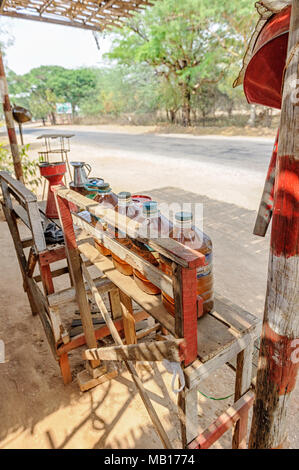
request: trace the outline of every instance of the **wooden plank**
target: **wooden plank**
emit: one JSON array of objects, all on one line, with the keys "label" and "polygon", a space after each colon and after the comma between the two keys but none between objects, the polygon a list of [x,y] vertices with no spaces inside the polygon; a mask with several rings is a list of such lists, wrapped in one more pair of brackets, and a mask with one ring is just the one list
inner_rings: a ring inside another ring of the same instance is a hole
[{"label": "wooden plank", "polygon": [[[249,346],[239,353],[237,357],[236,377],[235,388],[235,402],[239,400],[251,387],[252,373],[252,366],[254,346],[253,340],[249,345]],[[246,438],[247,440],[248,413],[242,416],[242,418],[236,424],[233,431],[232,446],[233,449],[237,449],[240,448],[245,449],[247,446]]]},{"label": "wooden plank", "polygon": [[40,318],[49,344],[54,357],[56,359],[58,358],[57,349],[56,350],[57,345],[54,336],[51,323],[49,318],[48,311],[48,306],[47,301],[45,297],[34,280],[32,278],[28,278],[28,282],[30,286],[30,289],[32,293],[37,306],[37,312]]},{"label": "wooden plank", "polygon": [[[35,252],[31,247],[28,258],[27,265],[27,275],[30,277],[32,277],[37,263],[37,256]],[[22,244],[23,246],[23,243]]]},{"label": "wooden plank", "polygon": [[230,361],[240,352],[252,343],[256,337],[257,333],[251,330],[248,334],[239,335],[232,343],[227,344],[225,348],[218,348],[221,350],[219,352],[206,362],[204,363],[199,360],[194,361],[194,363],[184,369],[185,374],[186,386],[191,389],[199,384],[199,382],[205,379],[213,372],[225,364]]},{"label": "wooden plank", "polygon": [[38,307],[31,289],[31,284],[27,275],[27,262],[25,254],[23,248],[15,215],[13,208],[12,201],[8,189],[7,183],[1,178],[1,185],[4,202],[3,209],[8,226],[12,237],[15,249],[23,280],[24,290],[26,291],[30,305],[33,316],[38,313]]},{"label": "wooden plank", "polygon": [[137,288],[133,279],[129,276],[125,276],[116,270],[111,260],[107,257],[101,256],[95,248],[89,244],[84,243],[78,247],[80,252],[96,266],[100,272],[104,274],[119,288],[127,295],[133,299],[142,309],[146,311],[165,327],[170,332],[175,335],[175,330],[174,319],[167,311],[163,305],[160,296],[149,295]]},{"label": "wooden plank", "polygon": [[105,347],[85,350],[83,353],[83,359],[91,360],[96,359],[114,361],[121,361],[125,360],[132,361],[163,361],[163,359],[174,362],[181,362],[181,357],[179,349],[184,340],[170,340],[172,341],[156,342],[158,341],[136,344],[131,344],[124,346]]},{"label": "wooden plank", "polygon": [[243,413],[247,413],[253,404],[254,400],[254,393],[250,391],[237,401],[234,405],[229,408],[213,423],[203,432],[198,436],[188,445],[188,449],[192,450],[197,449],[208,449],[212,445],[229,429],[239,420]]},{"label": "wooden plank", "polygon": [[21,240],[23,248],[31,247],[34,243],[33,238],[32,240],[32,236],[28,237],[27,237]]},{"label": "wooden plank", "polygon": [[[69,270],[67,266],[66,267],[60,268],[53,271],[51,271],[52,278],[60,277],[60,276],[65,274],[69,274]],[[42,280],[41,275],[36,275],[38,276],[34,276],[34,280],[37,282],[41,282]],[[56,294],[52,294],[50,295],[54,295]]]},{"label": "wooden plank", "polygon": [[[56,306],[63,306],[63,304],[68,303],[75,302],[77,307],[76,292],[74,287],[70,287],[48,296],[49,306],[53,307]],[[93,280],[99,292],[102,293],[109,292],[110,288],[111,290],[116,289],[114,285],[110,280],[106,278],[99,277]],[[85,289],[87,293],[90,292],[89,288],[87,283],[85,283]]]},{"label": "wooden plank", "polygon": [[197,353],[200,360],[204,363],[210,360],[235,341],[240,334],[212,316],[208,314],[197,320],[197,334],[198,340]]},{"label": "wooden plank", "polygon": [[[75,204],[81,208],[102,219],[112,226],[117,228],[128,235],[129,237],[140,240],[142,242],[146,243],[154,249],[178,264],[184,267],[195,267],[203,265],[205,261],[205,257],[201,254],[193,250],[170,238],[165,239],[161,238],[153,240],[138,237],[141,224],[121,214],[117,213],[117,218],[115,211],[109,208],[105,208],[74,191],[67,189],[58,189],[57,194],[61,197]],[[99,229],[95,229],[98,231],[97,237],[101,239],[101,234]]]},{"label": "wooden plank", "polygon": [[264,188],[255,224],[253,234],[258,236],[265,237],[266,232],[272,216],[274,200],[274,190],[275,178],[277,155],[279,134],[279,130],[278,130],[272,154],[267,174]]},{"label": "wooden plank", "polygon": [[[136,333],[137,340],[141,339],[148,335],[161,329],[161,325],[157,324],[154,325],[154,326],[141,330]],[[136,320],[135,321],[136,323]]]},{"label": "wooden plank", "polygon": [[127,345],[132,344],[137,344],[136,331],[135,326],[135,322],[133,314],[133,307],[131,298],[124,293],[125,292],[120,291],[120,304],[121,306],[124,325],[124,329],[126,342]]},{"label": "wooden plank", "polygon": [[172,280],[158,268],[143,258],[139,256],[114,239],[107,233],[93,227],[80,217],[73,214],[73,219],[74,223],[102,241],[103,245],[120,258],[142,273],[146,278],[168,295],[173,298]]},{"label": "wooden plank", "polygon": [[[82,275],[81,262],[76,242],[71,214],[68,206],[68,202],[62,199],[58,196],[56,199],[59,216],[62,226],[65,239],[65,248],[74,287],[76,291],[76,297],[79,308],[84,333],[88,347],[93,348],[97,347],[97,344],[93,327],[91,314],[87,298]],[[92,362],[92,367],[96,367],[100,364],[97,360]]]},{"label": "wooden plank", "polygon": [[[25,14],[19,12],[7,11],[3,11],[0,15],[14,18],[18,18],[33,21],[44,22],[42,23],[56,24],[66,26],[83,29],[92,31],[96,31],[101,32],[103,28],[98,24],[93,25],[95,26],[90,25],[86,25],[82,22],[78,21],[75,22],[68,19],[67,20],[63,20],[55,18],[41,16],[37,15]],[[102,23],[105,23],[104,19]]]},{"label": "wooden plank", "polygon": [[57,307],[53,307],[48,310],[50,321],[51,321],[52,329],[55,340],[57,343],[62,340],[62,335],[66,336],[67,334],[66,330],[65,329],[62,324],[61,317],[60,319],[59,311]]},{"label": "wooden plank", "polygon": [[118,288],[114,288],[108,292],[108,294],[110,306],[112,318],[115,320],[122,317],[122,310],[121,306],[119,289]]},{"label": "wooden plank", "polygon": [[[165,431],[153,406],[141,381],[138,375],[136,370],[130,361],[123,360],[139,392],[141,398],[146,408],[154,426],[165,448],[172,448],[171,443]],[[123,343],[120,336],[116,329],[114,324],[108,313],[104,303],[94,284],[90,275],[86,267],[83,265],[83,270],[85,278],[89,285],[91,291],[98,306],[116,344],[123,347]]]},{"label": "wooden plank", "polygon": [[36,202],[37,200],[36,196],[29,190],[19,181],[12,177],[8,172],[4,171],[0,171],[0,178],[4,181],[6,182],[7,186],[11,188],[15,193],[23,199],[24,203],[27,202]]},{"label": "wooden plank", "polygon": [[197,284],[196,269],[187,269],[177,265],[173,266],[173,281],[175,308],[175,331],[177,337],[184,337],[186,342],[185,361],[185,367],[195,360],[197,356],[197,340],[198,340],[196,332],[197,328]]},{"label": "wooden plank", "polygon": [[101,384],[111,380],[116,377],[117,377],[118,373],[116,369],[110,372],[106,372],[102,375],[98,377],[95,378],[91,377],[87,370],[84,370],[77,374],[77,378],[80,389],[82,392],[87,391]]},{"label": "wooden plank", "polygon": [[[58,355],[62,354],[70,351],[86,344],[86,340],[84,334],[81,334],[71,340],[68,344],[62,345],[57,350]],[[98,328],[95,328],[95,334],[97,341],[111,335],[109,328],[106,326],[102,326]],[[134,314],[135,322],[143,321],[148,318],[148,313],[141,311]],[[119,319],[113,322],[118,332],[122,333],[124,329],[123,320]]]},{"label": "wooden plank", "polygon": [[248,312],[232,302],[228,299],[216,293],[214,300],[214,310],[209,314],[212,316],[220,320],[231,328],[232,328],[241,333],[259,324],[261,325],[261,320],[252,314]]},{"label": "wooden plank", "polygon": [[36,200],[35,202],[27,202],[27,211],[31,229],[32,235],[37,252],[41,252],[47,249],[46,244],[43,227],[42,226],[40,213],[38,207]]},{"label": "wooden plank", "polygon": [[14,205],[13,210],[17,218],[21,219],[21,220],[27,227],[31,232],[31,226],[29,220],[28,215],[25,209],[19,205]]},{"label": "wooden plank", "polygon": [[40,263],[39,267],[41,275],[41,278],[45,293],[46,296],[54,293],[54,286],[52,277],[51,270],[49,265],[41,265]]},{"label": "wooden plank", "polygon": [[64,384],[65,385],[66,385],[72,382],[72,376],[69,361],[67,353],[63,354],[59,357],[59,364],[63,380]]},{"label": "wooden plank", "polygon": [[178,408],[181,430],[182,447],[184,450],[187,446],[187,444],[196,438],[198,434],[198,392],[196,388],[189,390],[185,387],[178,395]]},{"label": "wooden plank", "polygon": [[55,246],[57,247],[45,249],[44,251],[40,252],[39,253],[39,258],[42,265],[47,265],[61,260],[66,258],[65,246]]}]

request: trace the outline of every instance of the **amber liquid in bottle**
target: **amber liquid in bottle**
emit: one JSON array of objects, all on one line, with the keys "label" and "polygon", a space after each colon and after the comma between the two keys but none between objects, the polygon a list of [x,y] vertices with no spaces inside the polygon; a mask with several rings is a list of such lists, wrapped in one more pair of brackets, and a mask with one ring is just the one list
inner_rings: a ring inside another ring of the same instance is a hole
[{"label": "amber liquid in bottle", "polygon": [[[126,192],[118,193],[118,203],[115,209],[117,219],[117,214],[124,215],[131,219],[136,219],[139,214],[139,209],[136,205],[132,203],[131,194]],[[133,274],[133,269],[131,265],[127,263],[116,255],[117,254],[112,253],[112,257],[115,268],[120,272],[125,275],[129,276]],[[117,241],[128,248],[132,248],[132,241],[122,232],[116,229],[115,233],[115,237]]]},{"label": "amber liquid in bottle", "polygon": [[[101,206],[113,209],[117,206],[118,200],[116,194],[112,192],[112,191],[108,184],[107,189],[102,190],[98,190],[97,194],[93,200],[97,202]],[[110,250],[105,247],[102,243],[101,240],[95,239],[95,246],[102,255],[107,256],[111,254]],[[101,220],[97,218],[97,219],[93,217],[93,226],[100,224],[102,230],[106,230],[108,227],[104,224],[102,224]]]},{"label": "amber liquid in bottle", "polygon": [[[197,268],[197,294],[201,296],[203,300],[203,314],[207,313],[213,310],[214,303],[213,300],[213,281],[212,260],[213,252],[211,239],[204,233],[192,224],[192,213],[177,213],[175,217],[175,223],[172,232],[170,233],[170,237],[200,253],[205,255],[205,266]],[[174,316],[174,300],[164,292],[162,292],[162,298],[165,308]],[[163,272],[170,276],[172,275],[171,269],[164,263],[160,261],[160,267]]]},{"label": "amber liquid in bottle", "polygon": [[[157,202],[154,201],[144,202],[143,206],[142,217],[138,220],[140,223],[139,234],[141,238],[159,238],[164,237],[168,238],[170,231],[172,227],[170,223],[158,210]],[[133,269],[134,280],[140,289],[149,294],[156,295],[160,293],[160,289],[153,284],[141,273],[137,270]],[[134,243],[134,250],[137,254],[156,266],[158,266],[159,262],[150,248],[135,240]]]}]

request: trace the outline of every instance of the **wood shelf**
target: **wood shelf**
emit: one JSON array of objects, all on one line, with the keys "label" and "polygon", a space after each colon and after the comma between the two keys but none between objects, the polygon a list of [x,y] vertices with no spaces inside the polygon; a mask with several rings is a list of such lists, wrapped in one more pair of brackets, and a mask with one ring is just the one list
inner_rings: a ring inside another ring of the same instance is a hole
[{"label": "wood shelf", "polygon": [[[223,361],[223,357],[227,357],[227,361],[233,358],[238,352],[242,350],[247,343],[252,340],[251,334],[261,322],[258,319],[249,313],[220,296],[216,296],[215,303],[215,307],[213,312],[204,316],[197,321],[198,353],[198,360],[185,369],[190,384],[195,380],[206,375],[211,372],[211,368],[217,370],[219,361]],[[149,295],[140,290],[131,276],[126,276],[116,270],[110,257],[102,256],[95,247],[89,243],[85,243],[79,246],[79,250],[84,257],[92,263],[103,274],[127,295],[131,298],[145,311],[153,317],[165,327],[169,332],[175,336],[175,323],[174,318],[168,313],[163,304],[161,299],[161,295]],[[210,364],[204,369],[204,364]]]}]

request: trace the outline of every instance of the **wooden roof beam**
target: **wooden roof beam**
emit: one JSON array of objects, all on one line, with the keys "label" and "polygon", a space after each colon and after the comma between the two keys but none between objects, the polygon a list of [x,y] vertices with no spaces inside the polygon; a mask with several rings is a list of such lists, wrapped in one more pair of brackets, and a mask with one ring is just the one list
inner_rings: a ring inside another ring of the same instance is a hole
[{"label": "wooden roof beam", "polygon": [[39,14],[42,15],[42,14],[53,2],[53,0],[49,0],[45,2],[39,10]]},{"label": "wooden roof beam", "polygon": [[14,18],[18,18],[28,20],[48,23],[61,25],[63,26],[67,26],[84,29],[89,30],[97,31],[101,31],[103,29],[100,24],[92,26],[90,25],[85,24],[82,22],[76,21],[78,22],[57,19],[49,18],[43,16],[37,15],[31,15],[13,12],[9,12],[3,11],[0,15]]},{"label": "wooden roof beam", "polygon": [[5,6],[6,2],[6,0],[0,0],[0,14],[2,12]]},{"label": "wooden roof beam", "polygon": [[115,3],[115,0],[110,0],[107,2],[105,2],[105,4],[101,6],[100,5],[103,2],[99,2],[99,5],[98,9],[93,12],[85,21],[85,23],[90,21],[91,20],[98,14],[102,11],[106,10],[107,9]]}]

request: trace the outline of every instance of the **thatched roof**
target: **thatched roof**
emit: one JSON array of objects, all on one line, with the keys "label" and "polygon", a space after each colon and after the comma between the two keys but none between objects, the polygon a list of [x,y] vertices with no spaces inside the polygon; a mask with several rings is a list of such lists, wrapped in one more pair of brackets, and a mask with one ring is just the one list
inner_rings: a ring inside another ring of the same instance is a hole
[{"label": "thatched roof", "polygon": [[16,18],[26,19],[69,26],[98,31],[115,26],[122,26],[125,19],[131,16],[133,12],[146,6],[151,4],[150,0],[72,0],[0,0],[0,15]]}]

